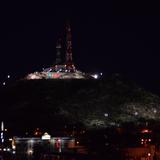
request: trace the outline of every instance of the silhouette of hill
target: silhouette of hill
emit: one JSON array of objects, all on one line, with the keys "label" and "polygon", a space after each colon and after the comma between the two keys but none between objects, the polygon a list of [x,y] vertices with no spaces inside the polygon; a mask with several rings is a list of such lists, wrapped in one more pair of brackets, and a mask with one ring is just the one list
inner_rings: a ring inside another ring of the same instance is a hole
[{"label": "silhouette of hill", "polygon": [[114,75],[105,79],[95,80],[40,80],[18,81],[15,83],[2,89],[0,93],[1,99],[0,103],[1,109],[0,115],[1,119],[10,123],[17,124],[17,126],[22,126],[34,127],[38,126],[53,127],[57,128],[66,125],[76,125],[78,124],[90,128],[101,128],[112,125],[113,126],[118,126],[123,123],[132,122],[136,122],[144,120],[152,120],[159,121],[160,113],[160,99],[158,96],[144,90],[136,85],[132,82],[118,75]]}]

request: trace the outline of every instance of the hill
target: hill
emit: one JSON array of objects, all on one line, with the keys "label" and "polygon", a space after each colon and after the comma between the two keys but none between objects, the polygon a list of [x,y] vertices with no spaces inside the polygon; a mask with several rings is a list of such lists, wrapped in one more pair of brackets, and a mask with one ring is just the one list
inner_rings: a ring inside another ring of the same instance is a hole
[{"label": "hill", "polygon": [[0,95],[1,99],[0,104],[1,107],[0,118],[7,122],[22,126],[34,127],[38,126],[53,127],[57,128],[66,125],[75,125],[79,124],[88,128],[101,128],[112,125],[113,126],[118,126],[123,123],[132,122],[137,122],[141,121],[152,120],[159,121],[160,113],[160,99],[158,96],[144,90],[136,85],[132,82],[122,77],[114,75],[106,79],[96,80],[37,80],[19,81],[1,90]]}]

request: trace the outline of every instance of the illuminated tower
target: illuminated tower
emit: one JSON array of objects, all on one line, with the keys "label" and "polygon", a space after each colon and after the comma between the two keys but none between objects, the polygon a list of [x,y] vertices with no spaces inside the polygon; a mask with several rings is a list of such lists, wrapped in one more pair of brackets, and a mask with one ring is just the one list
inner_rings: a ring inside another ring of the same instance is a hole
[{"label": "illuminated tower", "polygon": [[72,52],[72,41],[71,28],[69,23],[67,23],[66,28],[66,68],[68,72],[75,72],[75,67],[73,63]]}]

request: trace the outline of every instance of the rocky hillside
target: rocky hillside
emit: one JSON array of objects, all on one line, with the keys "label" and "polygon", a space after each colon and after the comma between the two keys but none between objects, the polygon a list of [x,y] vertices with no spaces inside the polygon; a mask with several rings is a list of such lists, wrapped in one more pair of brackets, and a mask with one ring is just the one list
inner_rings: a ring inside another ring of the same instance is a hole
[{"label": "rocky hillside", "polygon": [[66,124],[79,124],[84,125],[87,127],[105,127],[109,125],[114,125],[116,126],[126,122],[136,122],[144,120],[154,120],[159,121],[160,115],[160,98],[157,96],[138,87],[133,83],[119,76],[114,75],[106,79],[96,80],[39,80],[19,81],[12,85],[6,87],[1,90],[0,94],[1,98],[0,105],[1,110],[0,115],[1,119],[17,124],[22,124],[28,126],[45,125],[58,127],[59,126],[63,126]]}]

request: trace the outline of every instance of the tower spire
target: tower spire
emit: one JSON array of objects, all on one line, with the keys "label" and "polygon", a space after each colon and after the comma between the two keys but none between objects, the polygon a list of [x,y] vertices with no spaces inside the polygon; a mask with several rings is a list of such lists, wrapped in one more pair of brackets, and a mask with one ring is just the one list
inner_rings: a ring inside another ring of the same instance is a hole
[{"label": "tower spire", "polygon": [[72,39],[71,28],[69,22],[67,22],[66,27],[66,69],[70,72],[75,72],[75,67],[73,63],[72,50]]}]

